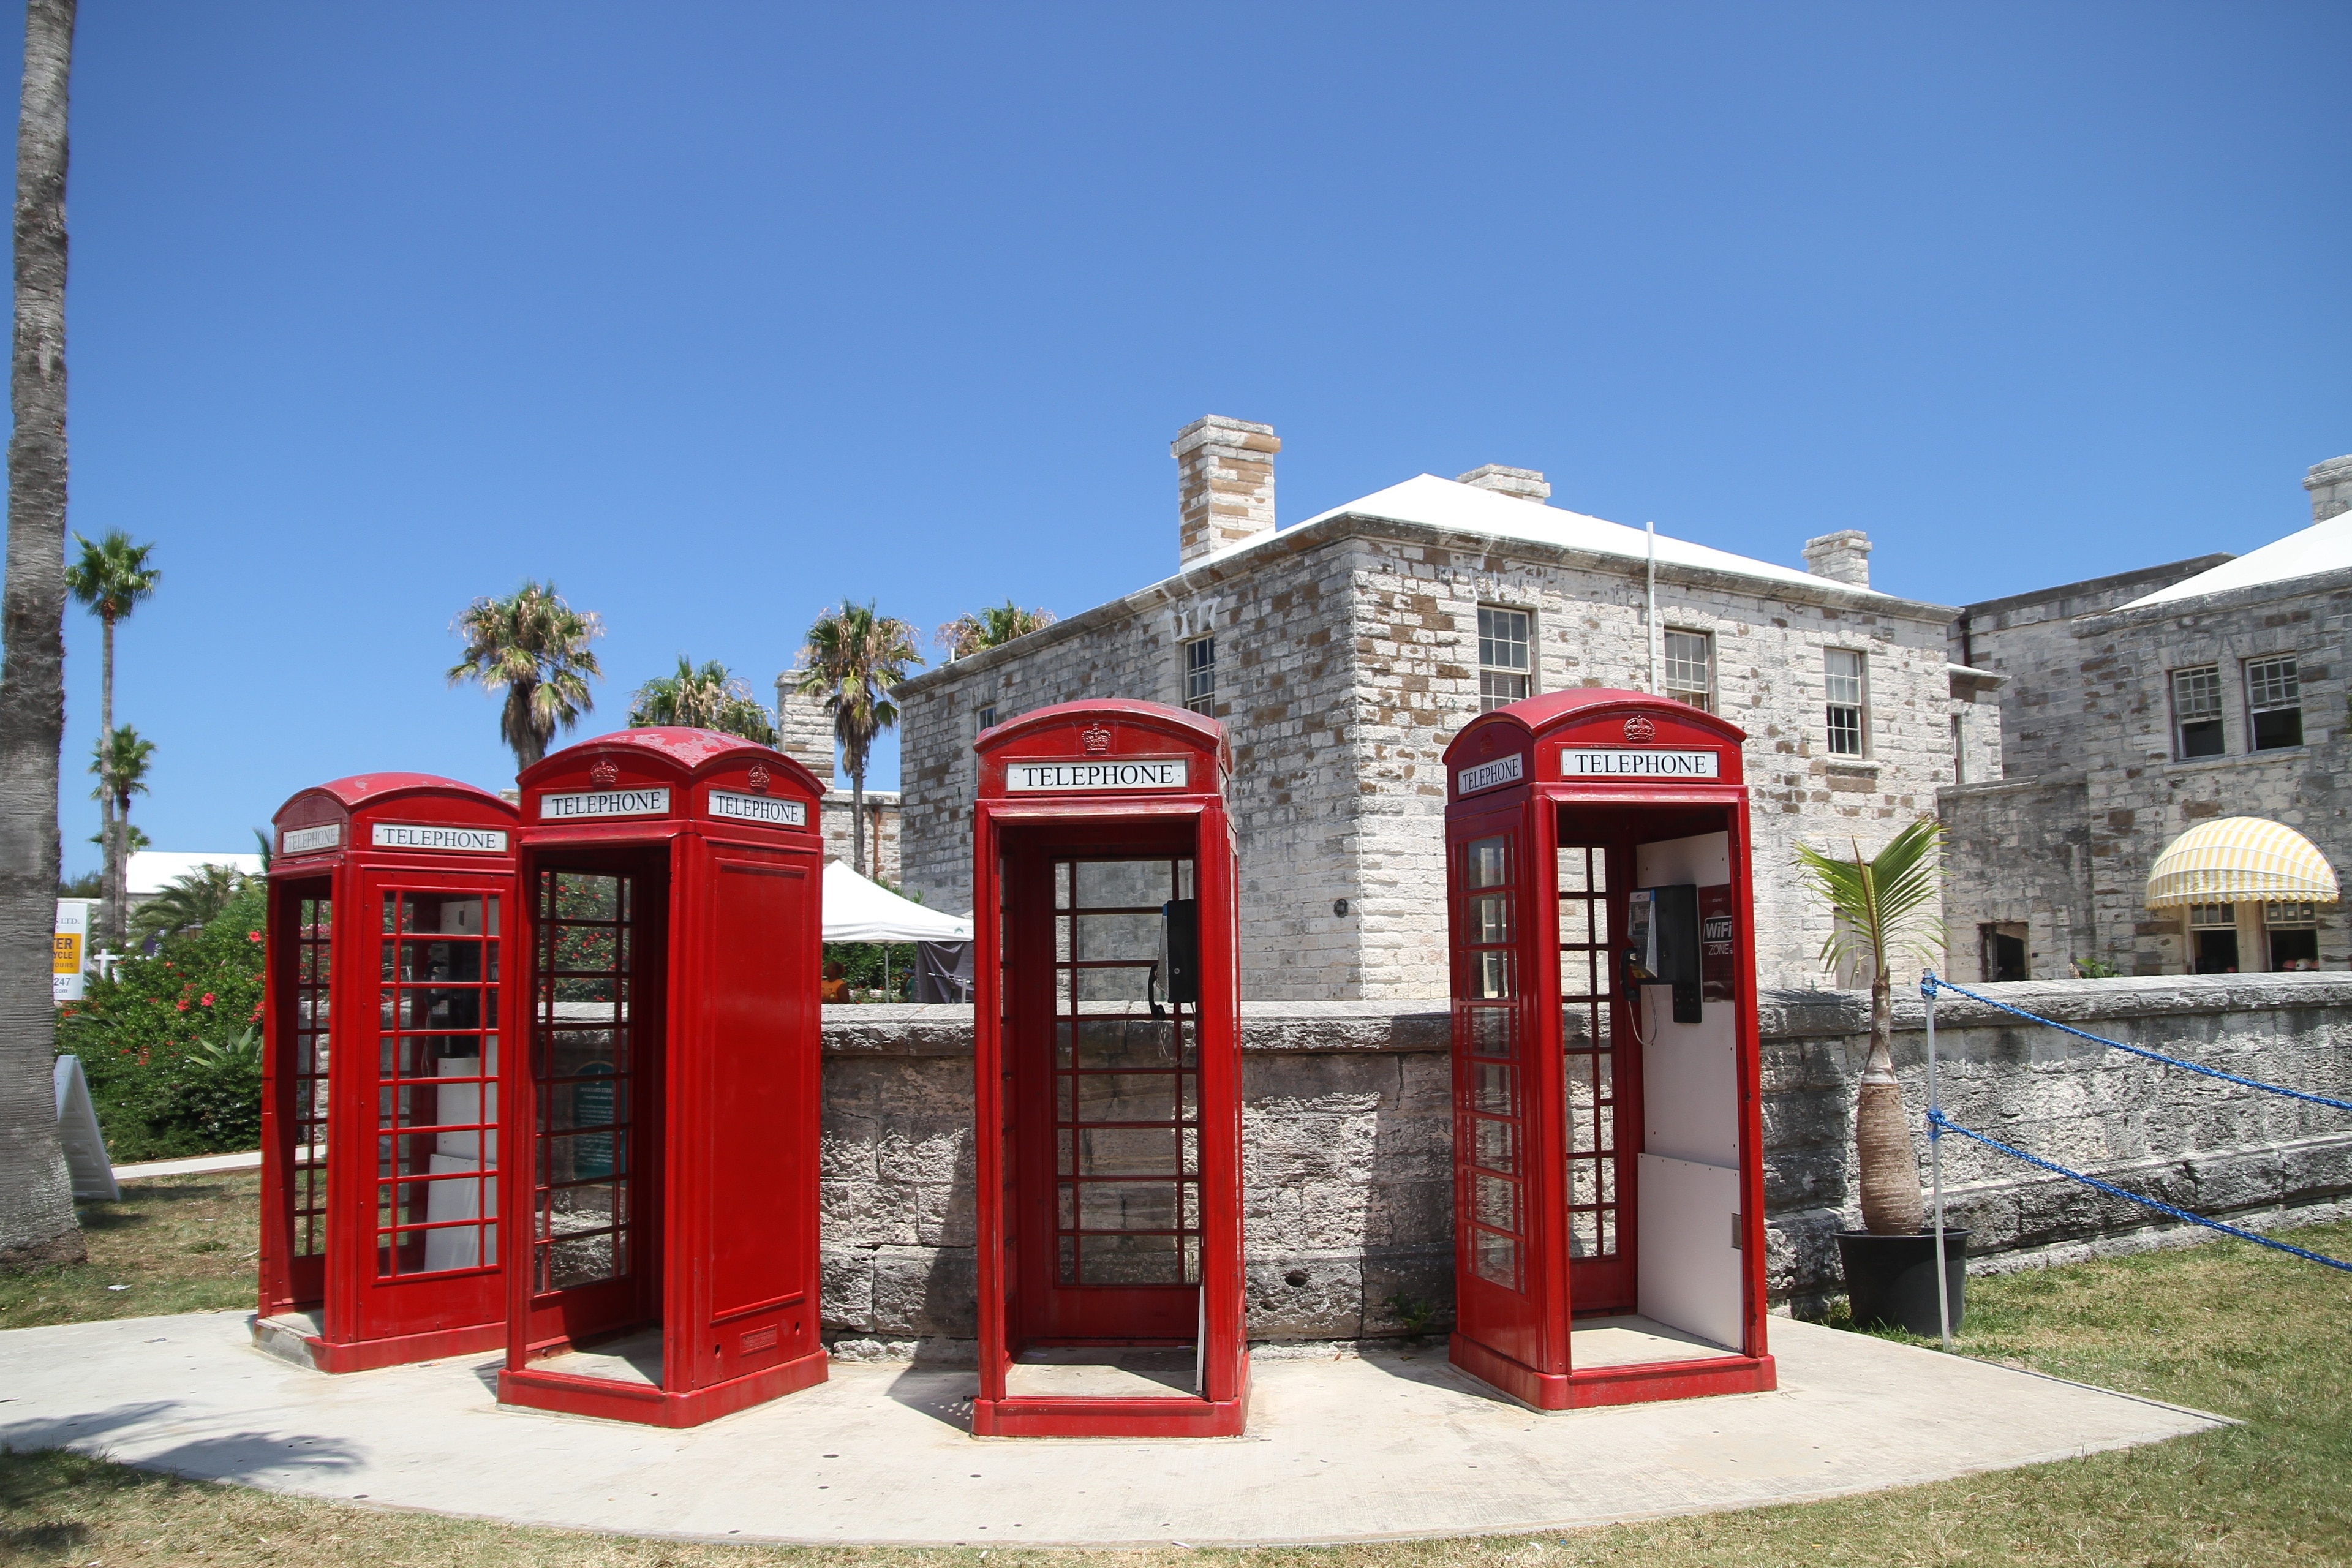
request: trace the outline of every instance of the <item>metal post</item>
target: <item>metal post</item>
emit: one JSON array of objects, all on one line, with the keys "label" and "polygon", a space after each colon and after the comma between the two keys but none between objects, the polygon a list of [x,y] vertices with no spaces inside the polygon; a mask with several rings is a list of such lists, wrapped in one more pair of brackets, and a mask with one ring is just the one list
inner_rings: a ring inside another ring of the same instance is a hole
[{"label": "metal post", "polygon": [[1924,975],[1921,986],[1926,1013],[1926,1039],[1930,1151],[1936,1279],[1942,1349],[1948,1353],[1952,1348],[1945,1237],[1945,1215],[1940,1167],[1940,1114],[1935,1019],[1937,980],[1931,970]]}]

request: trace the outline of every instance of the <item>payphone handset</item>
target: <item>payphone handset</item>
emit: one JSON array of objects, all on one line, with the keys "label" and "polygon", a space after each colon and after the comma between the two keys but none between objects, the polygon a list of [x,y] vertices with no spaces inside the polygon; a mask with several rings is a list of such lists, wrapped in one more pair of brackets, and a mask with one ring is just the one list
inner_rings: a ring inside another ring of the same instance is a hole
[{"label": "payphone handset", "polygon": [[1696,885],[1675,884],[1633,890],[1628,904],[1628,947],[1625,957],[1628,987],[1661,984],[1673,986],[1673,1020],[1679,1024],[1697,1024],[1701,1019],[1700,927]]},{"label": "payphone handset", "polygon": [[1165,901],[1161,910],[1160,953],[1147,978],[1147,999],[1154,1020],[1165,1018],[1161,1004],[1193,1005],[1199,1002],[1199,925],[1197,900],[1184,899]]}]

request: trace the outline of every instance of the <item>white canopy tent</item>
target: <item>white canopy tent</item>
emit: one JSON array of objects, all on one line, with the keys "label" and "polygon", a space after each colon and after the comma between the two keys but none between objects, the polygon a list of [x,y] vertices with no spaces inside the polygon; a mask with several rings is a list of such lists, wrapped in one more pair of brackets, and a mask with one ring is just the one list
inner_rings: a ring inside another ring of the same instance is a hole
[{"label": "white canopy tent", "polygon": [[864,877],[841,861],[829,859],[824,866],[822,891],[822,939],[828,942],[940,942],[971,941],[972,936],[972,921],[933,910],[894,894]]}]

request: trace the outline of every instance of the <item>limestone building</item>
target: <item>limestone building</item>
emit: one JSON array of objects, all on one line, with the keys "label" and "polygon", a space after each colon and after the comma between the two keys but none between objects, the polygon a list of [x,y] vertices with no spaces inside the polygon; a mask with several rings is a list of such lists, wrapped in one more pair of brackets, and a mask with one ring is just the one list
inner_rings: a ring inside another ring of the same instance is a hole
[{"label": "limestone building", "polygon": [[1948,668],[1947,630],[1954,610],[1872,588],[1866,536],[1849,530],[1806,543],[1808,571],[1741,557],[1552,506],[1541,473],[1491,465],[1450,480],[1424,474],[1283,530],[1275,525],[1275,462],[1282,446],[1270,426],[1211,416],[1177,436],[1179,559],[1174,575],[1000,647],[925,672],[900,687],[905,881],[935,908],[969,908],[973,740],[980,730],[1037,706],[1087,698],[1134,698],[1189,706],[1225,723],[1234,746],[1245,995],[1268,1002],[1441,997],[1447,992],[1442,831],[1444,745],[1478,711],[1542,690],[1589,684],[1658,689],[1719,712],[1746,729],[1756,828],[1760,972],[1766,984],[1815,984],[1827,919],[1785,874],[1796,839],[1881,841],[1897,825],[1935,810],[1939,786],[1999,768],[1998,677]]},{"label": "limestone building", "polygon": [[864,804],[866,820],[866,864],[858,865],[855,855],[854,821],[857,802],[845,779],[836,777],[836,751],[832,721],[819,700],[801,695],[797,689],[802,671],[789,669],[776,679],[779,749],[809,767],[825,788],[820,816],[828,857],[851,865],[868,878],[897,885],[900,878],[900,793],[893,791],[865,790]]},{"label": "limestone building", "polygon": [[2346,745],[2347,630],[2352,630],[2352,456],[2308,470],[2313,524],[2242,557],[2213,555],[1968,605],[1952,624],[1952,658],[2001,675],[2003,770],[1995,782],[1958,783],[1942,796],[1952,868],[1947,900],[1954,973],[1987,980],[2062,978],[2077,972],[2154,974],[2344,966],[2352,950],[2341,908],[2236,903],[2158,912],[2144,908],[2151,863],[2182,831],[2215,817],[2256,816],[2281,823],[2308,837],[2341,873],[2352,853],[2352,759]]}]

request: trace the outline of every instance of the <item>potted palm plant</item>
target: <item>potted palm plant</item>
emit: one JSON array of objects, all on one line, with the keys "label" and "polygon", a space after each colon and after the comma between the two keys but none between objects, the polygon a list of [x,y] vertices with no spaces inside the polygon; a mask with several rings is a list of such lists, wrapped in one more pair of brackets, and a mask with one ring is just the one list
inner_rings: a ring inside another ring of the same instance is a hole
[{"label": "potted palm plant", "polygon": [[[1930,960],[1942,949],[1940,824],[1929,816],[1903,828],[1870,858],[1853,843],[1850,858],[1833,857],[1800,844],[1797,850],[1803,878],[1836,917],[1822,959],[1832,969],[1861,961],[1869,964],[1871,997],[1870,1043],[1857,1094],[1855,1136],[1863,1229],[1838,1234],[1852,1315],[1858,1327],[1896,1324],[1926,1335],[1938,1331],[1934,1237],[1927,1227],[1915,1143],[1891,1056],[1892,1015],[1890,952]],[[1947,1226],[1944,1237],[1952,1324],[1959,1324],[1967,1230]]]}]

